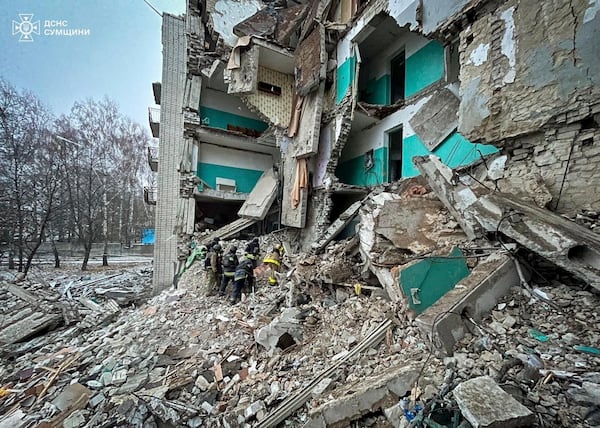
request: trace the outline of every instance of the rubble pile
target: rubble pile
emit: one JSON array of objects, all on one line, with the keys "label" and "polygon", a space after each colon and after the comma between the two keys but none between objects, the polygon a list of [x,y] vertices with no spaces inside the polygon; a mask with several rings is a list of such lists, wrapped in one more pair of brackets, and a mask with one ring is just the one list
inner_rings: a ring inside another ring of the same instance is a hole
[{"label": "rubble pile", "polygon": [[[111,323],[83,331],[76,325],[32,339],[4,355],[0,375],[3,380],[1,410],[23,426],[38,423],[70,427],[91,426],[260,426],[279,412],[287,412],[285,402],[295,400],[301,405],[285,414],[284,426],[347,426],[351,422],[363,426],[409,426],[411,412],[424,407],[421,415],[440,421],[460,407],[463,417],[484,418],[468,407],[473,388],[501,388],[528,410],[516,413],[519,421],[541,426],[574,426],[597,423],[600,354],[596,347],[600,340],[598,294],[558,283],[532,287],[533,295],[520,287],[513,287],[511,294],[500,300],[488,317],[478,322],[471,319],[471,331],[457,345],[453,356],[441,359],[399,305],[372,294],[370,298],[347,286],[330,289],[299,280],[276,288],[260,284],[255,294],[246,294],[243,302],[233,306],[218,296],[205,297],[202,291],[203,271],[199,262],[182,276],[179,289],[165,292],[139,307],[124,309]],[[329,247],[322,259],[339,258],[351,241],[342,241]],[[383,330],[380,339],[361,347],[377,328]],[[295,294],[294,307],[286,307],[289,293]],[[314,260],[315,271],[321,261]]]},{"label": "rubble pile", "polygon": [[[355,346],[383,321],[393,318],[395,325],[387,330],[383,343],[377,342],[326,378],[312,393],[309,408],[314,408],[332,398],[336,386],[354,382],[359,383],[383,369],[400,365],[408,358],[414,361],[422,359],[425,346],[414,327],[410,327],[394,317],[395,309],[392,304],[381,299],[342,293],[332,295],[318,287],[300,287],[296,292],[304,294],[305,303],[293,308],[284,308],[282,304],[286,290],[275,287],[260,287],[255,295],[248,295],[243,303],[231,307],[224,298],[202,296],[193,290],[181,289],[163,293],[135,310],[126,310],[111,324],[79,335],[77,327],[51,333],[35,340],[27,352],[4,363],[0,374],[7,384],[3,387],[10,392],[2,401],[3,412],[17,408],[31,421],[66,419],[65,426],[151,426],[159,420],[177,426],[238,426],[259,421],[280,402],[307,384]],[[182,277],[182,283],[193,284],[203,278],[190,270]],[[290,424],[308,420],[308,409],[304,408],[290,420]]]},{"label": "rubble pile", "polygon": [[[519,287],[515,287],[510,294],[500,301],[490,315],[479,323],[472,323],[472,333],[459,342],[453,356],[443,359],[447,371],[453,372],[455,385],[479,376],[488,376],[536,415],[535,426],[595,426],[600,424],[600,414],[597,409],[600,398],[600,351],[597,347],[600,342],[600,314],[598,310],[599,294],[558,283],[534,288],[534,294],[530,295]],[[445,397],[448,404],[452,399],[449,394]]]},{"label": "rubble pile", "polygon": [[[85,276],[71,274],[18,284],[2,283],[0,302],[4,304],[0,402],[1,424],[16,426],[110,427],[115,426],[305,427],[528,426],[600,426],[600,319],[597,274],[597,235],[536,205],[506,194],[464,184],[433,158],[418,161],[429,183],[413,180],[401,183],[394,189],[377,189],[345,211],[340,226],[309,252],[289,254],[296,246],[292,232],[278,232],[259,237],[263,257],[278,243],[286,247],[277,287],[268,284],[265,265],[256,268],[257,284],[236,304],[208,289],[204,263],[197,258],[178,273],[177,286],[143,302],[149,285],[148,267]],[[352,215],[358,216],[359,224],[355,237],[333,241]],[[241,257],[248,240],[220,241],[224,251],[235,244]],[[186,252],[205,241],[208,235],[199,234]]]},{"label": "rubble pile", "polygon": [[63,275],[57,276],[54,271],[37,271],[26,279],[13,283],[12,275],[7,272],[2,273],[3,279],[0,283],[0,300],[2,304],[2,323],[0,327],[0,342],[3,352],[10,353],[20,346],[14,344],[61,326],[77,325],[78,330],[83,330],[108,321],[120,311],[121,307],[140,302],[149,295],[151,269],[147,266],[136,268],[111,268],[101,273],[94,272],[83,274],[70,270],[63,270]]}]

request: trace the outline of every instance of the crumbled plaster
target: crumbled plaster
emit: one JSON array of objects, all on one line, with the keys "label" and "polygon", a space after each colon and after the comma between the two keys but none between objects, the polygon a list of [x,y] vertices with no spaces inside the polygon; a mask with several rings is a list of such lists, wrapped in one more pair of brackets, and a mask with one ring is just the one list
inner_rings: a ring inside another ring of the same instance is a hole
[{"label": "crumbled plaster", "polygon": [[469,57],[468,63],[470,63],[476,66],[479,66],[486,62],[488,58],[488,54],[490,46],[488,42],[488,44],[479,44],[471,53]]},{"label": "crumbled plaster", "polygon": [[261,9],[261,3],[257,0],[218,0],[215,5],[215,10],[212,14],[213,24],[216,31],[222,36],[225,43],[230,46],[234,46],[238,38],[233,32],[233,27],[240,22],[250,17]]},{"label": "crumbled plaster", "polygon": [[462,101],[459,108],[459,127],[461,132],[470,131],[474,129],[482,123],[484,119],[490,116],[490,112],[487,104],[489,100],[489,95],[479,92],[481,78],[477,77],[461,85],[460,89]]},{"label": "crumbled plaster", "polygon": [[516,51],[515,28],[513,13],[516,7],[512,6],[506,10],[500,15],[505,24],[505,29],[501,44],[501,51],[508,59],[510,67],[503,79],[503,83],[513,83],[515,79],[516,73],[515,67],[516,63]]}]

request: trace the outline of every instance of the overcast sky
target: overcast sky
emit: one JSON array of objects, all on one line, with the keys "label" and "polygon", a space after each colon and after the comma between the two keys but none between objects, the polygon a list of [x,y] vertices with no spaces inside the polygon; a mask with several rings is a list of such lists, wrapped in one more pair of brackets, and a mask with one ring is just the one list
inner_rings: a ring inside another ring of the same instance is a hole
[{"label": "overcast sky", "polygon": [[[17,87],[31,90],[57,115],[68,113],[74,101],[89,98],[100,99],[105,95],[117,102],[122,112],[141,124],[149,131],[147,107],[154,104],[151,83],[161,80],[161,18],[142,0],[0,0],[0,44],[2,51],[0,58],[0,75]],[[185,12],[185,0],[148,0],[156,9],[178,15]]]}]

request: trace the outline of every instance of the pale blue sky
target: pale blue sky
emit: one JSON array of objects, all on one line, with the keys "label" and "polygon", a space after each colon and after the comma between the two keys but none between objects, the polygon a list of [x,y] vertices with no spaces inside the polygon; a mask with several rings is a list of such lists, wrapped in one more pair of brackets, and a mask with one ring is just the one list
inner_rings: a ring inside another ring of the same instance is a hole
[{"label": "pale blue sky", "polygon": [[[68,112],[74,101],[89,98],[99,99],[105,95],[117,102],[122,112],[148,129],[147,107],[154,104],[151,83],[161,80],[162,49],[161,42],[161,18],[141,0],[0,0],[0,75],[17,87],[31,90],[57,115]],[[33,42],[19,42],[19,34],[12,35],[13,21],[21,22],[20,14],[33,14],[31,22],[39,21],[40,35],[32,34]],[[44,34],[59,27],[45,27],[45,20],[67,21],[67,29],[90,29],[90,36],[60,36]],[[148,0],[159,10],[178,15],[185,12],[185,0]]]}]

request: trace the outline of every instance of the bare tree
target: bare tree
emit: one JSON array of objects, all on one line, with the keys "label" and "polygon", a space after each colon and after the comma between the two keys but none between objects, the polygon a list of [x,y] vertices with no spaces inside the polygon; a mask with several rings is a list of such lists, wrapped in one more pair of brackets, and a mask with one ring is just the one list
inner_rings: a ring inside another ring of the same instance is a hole
[{"label": "bare tree", "polygon": [[48,144],[51,139],[50,127],[52,118],[50,113],[32,93],[18,90],[4,80],[0,78],[0,185],[4,189],[0,197],[1,221],[0,226],[5,232],[9,246],[9,267],[14,268],[14,257],[17,256],[18,270],[26,275],[31,265],[32,260],[44,237],[47,225],[51,218],[55,205],[55,196],[58,187],[50,177],[57,172],[57,158]]},{"label": "bare tree", "polygon": [[93,242],[103,241],[103,265],[108,266],[108,243],[111,238],[122,242],[122,230],[124,226],[129,231],[132,220],[132,212],[134,203],[132,189],[139,187],[140,173],[144,168],[144,150],[149,138],[138,124],[123,116],[114,102],[106,98],[100,101],[89,100],[74,104],[69,116],[60,119],[59,127],[65,138],[75,146],[71,153],[72,158],[68,160],[69,167],[66,173],[69,178],[66,182],[69,199],[70,212],[75,234],[83,245],[85,251],[82,269],[86,270]]}]

